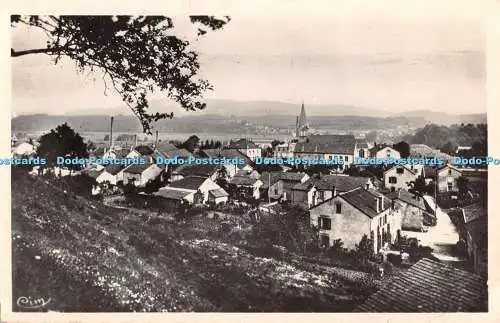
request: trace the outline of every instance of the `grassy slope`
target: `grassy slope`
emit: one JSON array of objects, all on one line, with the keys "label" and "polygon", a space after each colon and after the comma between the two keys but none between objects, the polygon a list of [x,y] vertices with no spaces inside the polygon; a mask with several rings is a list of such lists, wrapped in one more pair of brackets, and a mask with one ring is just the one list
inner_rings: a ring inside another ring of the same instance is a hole
[{"label": "grassy slope", "polygon": [[[219,230],[216,220],[195,218],[196,223],[176,223],[165,220],[153,224],[145,222],[137,211],[109,207],[63,191],[44,181],[23,176],[13,175],[12,196],[13,264],[14,283],[13,299],[22,296],[43,296],[53,298],[47,309],[62,311],[292,311],[349,311],[374,290],[335,273],[329,268],[313,264],[300,264],[274,259],[259,257],[235,246],[207,237],[206,232],[196,229],[201,221],[207,227]],[[130,238],[136,238],[132,243],[128,242]]]}]

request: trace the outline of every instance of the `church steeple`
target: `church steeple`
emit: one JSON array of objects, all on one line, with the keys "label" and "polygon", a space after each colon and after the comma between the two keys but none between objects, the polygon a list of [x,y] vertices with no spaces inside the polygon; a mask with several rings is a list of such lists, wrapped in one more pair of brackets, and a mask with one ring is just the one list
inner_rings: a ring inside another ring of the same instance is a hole
[{"label": "church steeple", "polygon": [[302,102],[301,111],[296,123],[296,136],[299,137],[305,137],[308,129],[309,129],[309,127],[307,123],[305,109],[303,100]]}]

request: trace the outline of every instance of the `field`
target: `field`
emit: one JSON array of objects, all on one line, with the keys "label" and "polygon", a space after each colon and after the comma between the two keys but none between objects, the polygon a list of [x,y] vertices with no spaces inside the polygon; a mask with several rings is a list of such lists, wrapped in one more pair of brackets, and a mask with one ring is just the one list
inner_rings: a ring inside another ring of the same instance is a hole
[{"label": "field", "polygon": [[[62,189],[46,179],[30,177],[22,173],[13,173],[12,182],[13,303],[21,296],[51,298],[45,310],[68,312],[186,311],[243,312],[348,312],[377,289],[377,284],[371,280],[369,274],[352,270],[331,267],[288,256],[265,256],[252,249],[233,244],[221,234],[221,220],[199,215],[180,221],[148,211],[107,206]],[[233,220],[229,231],[246,230]],[[15,306],[14,311],[23,310]]]}]

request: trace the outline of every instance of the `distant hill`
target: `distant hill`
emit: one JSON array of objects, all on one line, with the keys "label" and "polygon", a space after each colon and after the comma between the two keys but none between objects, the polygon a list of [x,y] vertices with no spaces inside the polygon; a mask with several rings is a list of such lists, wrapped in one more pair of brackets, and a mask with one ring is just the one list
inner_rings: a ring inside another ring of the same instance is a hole
[{"label": "distant hill", "polygon": [[[152,112],[161,111],[173,111],[175,116],[173,120],[163,120],[155,124],[155,130],[162,132],[197,133],[201,131],[233,134],[254,133],[263,127],[276,128],[293,128],[295,124],[295,119],[300,110],[300,104],[266,101],[257,101],[241,102],[226,100],[208,100],[207,107],[204,111],[186,112],[166,101],[154,100],[150,103]],[[352,130],[381,129],[390,129],[399,126],[406,126],[419,127],[429,123],[444,125],[467,123],[486,123],[486,114],[453,115],[426,110],[416,110],[397,114],[387,111],[343,105],[322,105],[306,104],[306,111],[309,124],[314,128],[321,129]],[[53,128],[61,123],[66,122],[78,132],[98,132],[109,131],[109,115],[115,115],[114,130],[118,132],[142,132],[139,121],[133,116],[128,108],[122,107],[107,109],[94,109],[82,110],[62,115],[52,115],[42,114],[17,116],[12,119],[12,131],[41,131]]]},{"label": "distant hill", "polygon": [[434,123],[440,125],[449,125],[453,124],[470,123],[476,124],[477,123],[487,123],[487,117],[486,113],[475,114],[455,115],[448,114],[446,113],[427,110],[414,110],[407,112],[397,114],[402,117],[411,118],[420,117],[418,118],[423,118],[429,122]]}]

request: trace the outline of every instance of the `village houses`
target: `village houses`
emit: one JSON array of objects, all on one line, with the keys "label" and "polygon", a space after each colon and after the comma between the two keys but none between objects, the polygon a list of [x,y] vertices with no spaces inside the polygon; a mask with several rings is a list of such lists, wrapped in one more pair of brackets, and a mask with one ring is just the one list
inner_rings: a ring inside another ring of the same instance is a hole
[{"label": "village houses", "polygon": [[398,210],[392,207],[392,202],[380,194],[374,191],[363,188],[357,188],[357,189],[338,195],[315,206],[310,209],[310,217],[311,225],[319,229],[319,233],[320,245],[326,248],[332,246],[337,239],[341,240],[345,248],[352,249],[358,244],[365,235],[373,241],[373,250],[375,254],[387,243],[392,243],[397,240],[398,231],[400,228],[400,214]]},{"label": "village houses", "polygon": [[209,203],[218,204],[227,202],[229,194],[212,180],[209,178],[198,176],[188,176],[188,177],[175,181],[164,187],[160,188],[158,192],[153,194],[175,202],[180,202],[184,201],[190,204],[202,204]]},{"label": "village houses", "polygon": [[264,190],[266,195],[272,200],[291,201],[292,199],[292,191],[293,187],[297,184],[303,183],[309,179],[309,175],[305,173],[301,172],[263,172],[261,178],[263,184],[261,189]]}]

